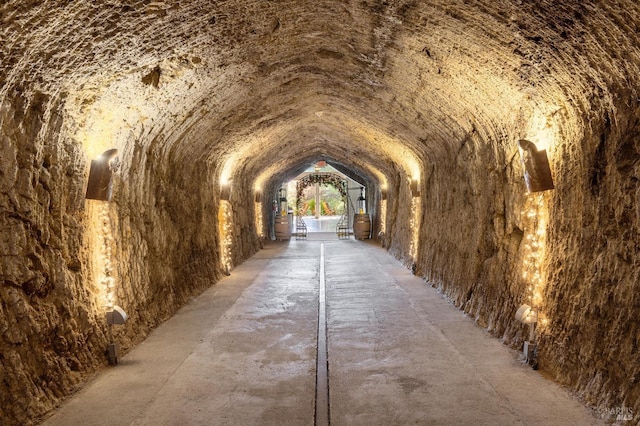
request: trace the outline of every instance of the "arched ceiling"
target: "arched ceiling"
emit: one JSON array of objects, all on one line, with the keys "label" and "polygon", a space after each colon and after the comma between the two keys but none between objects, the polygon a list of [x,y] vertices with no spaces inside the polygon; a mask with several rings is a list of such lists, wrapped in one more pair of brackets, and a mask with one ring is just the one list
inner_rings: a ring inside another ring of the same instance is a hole
[{"label": "arched ceiling", "polygon": [[[2,37],[0,95],[4,102],[41,103],[50,115],[54,105],[64,104],[65,135],[85,145],[89,157],[115,145],[131,155],[134,141],[185,162],[209,161],[220,166],[232,164],[232,169],[222,173],[245,173],[248,180],[255,180],[268,169],[274,173],[296,169],[306,161],[325,156],[370,176],[391,174],[398,169],[412,177],[429,163],[447,162],[470,133],[495,146],[497,157],[513,150],[516,143],[504,135],[520,131],[522,138],[561,124],[565,133],[578,128],[579,115],[595,97],[613,103],[614,94],[602,90],[638,73],[638,27],[640,7],[635,0],[599,2],[449,0],[275,1],[203,1],[98,0],[89,2],[7,0],[0,7]],[[562,123],[554,123],[556,113],[562,109]]]}]

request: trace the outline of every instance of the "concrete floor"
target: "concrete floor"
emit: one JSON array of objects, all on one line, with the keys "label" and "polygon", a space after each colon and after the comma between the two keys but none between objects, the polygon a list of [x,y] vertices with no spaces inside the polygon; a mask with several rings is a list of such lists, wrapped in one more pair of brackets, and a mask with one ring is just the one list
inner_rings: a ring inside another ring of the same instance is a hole
[{"label": "concrete floor", "polygon": [[452,425],[582,425],[601,423],[566,391],[520,361],[520,355],[487,334],[423,282],[374,244],[350,240],[334,241],[296,241],[273,243],[233,271],[231,275],[192,301],[112,367],[102,373],[44,423],[50,425],[310,425],[314,424],[320,245],[324,243],[327,322],[330,420],[333,425]]}]

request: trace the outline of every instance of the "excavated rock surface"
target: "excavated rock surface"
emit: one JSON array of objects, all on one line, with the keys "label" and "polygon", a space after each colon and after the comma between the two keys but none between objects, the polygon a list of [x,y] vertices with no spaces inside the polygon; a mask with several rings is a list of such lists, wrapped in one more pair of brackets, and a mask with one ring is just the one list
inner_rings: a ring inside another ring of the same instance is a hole
[{"label": "excavated rock surface", "polygon": [[[539,365],[599,410],[628,406],[640,417],[639,245],[640,239],[640,101],[640,7],[636,0],[600,1],[367,0],[359,1],[202,1],[97,0],[89,2],[5,0],[0,6],[0,418],[2,425],[35,423],[106,363],[107,331],[96,254],[104,228],[113,239],[109,247],[117,283],[115,300],[131,316],[125,325],[113,328],[125,351],[195,294],[216,282],[225,270],[224,263],[237,264],[260,248],[254,210],[267,216],[277,187],[313,162],[324,158],[366,183],[377,232],[384,225],[383,244],[505,343],[518,347],[527,336],[526,327],[512,320],[517,307],[526,300],[527,288],[520,277],[528,224],[522,213],[528,204],[516,142],[522,138],[547,144],[556,188],[543,196],[547,225],[541,312]],[[122,165],[114,180],[114,199],[108,203],[83,199],[90,160],[109,148],[118,148]],[[220,177],[231,183],[230,224],[219,223]],[[411,197],[410,180],[418,179],[420,197]],[[387,222],[379,224],[385,197]],[[107,225],[100,221],[101,210],[107,210]]]}]

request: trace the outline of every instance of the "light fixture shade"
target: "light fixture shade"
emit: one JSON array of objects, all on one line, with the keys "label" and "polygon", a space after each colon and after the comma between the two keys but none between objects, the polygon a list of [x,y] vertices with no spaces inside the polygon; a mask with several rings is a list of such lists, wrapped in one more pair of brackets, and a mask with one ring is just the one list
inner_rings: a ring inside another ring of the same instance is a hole
[{"label": "light fixture shade", "polygon": [[112,175],[117,169],[117,159],[118,149],[110,149],[102,154],[97,158],[91,161],[89,176],[85,198],[103,201],[110,201],[112,197]]},{"label": "light fixture shade", "polygon": [[229,201],[231,192],[230,185],[229,183],[225,183],[220,185],[220,199],[225,201]]},{"label": "light fixture shade", "polygon": [[519,140],[518,143],[520,148],[521,160],[525,170],[524,175],[526,185],[529,192],[539,192],[554,189],[554,186],[546,150],[538,150],[535,144],[527,140]]},{"label": "light fixture shade", "polygon": [[417,179],[412,179],[410,185],[412,196],[412,197],[416,197],[420,196],[420,190],[419,183]]},{"label": "light fixture shade", "polygon": [[522,304],[518,309],[515,315],[515,319],[520,322],[527,324],[537,323],[537,312],[530,306],[526,304]]},{"label": "light fixture shade", "polygon": [[107,324],[111,325],[114,324],[124,324],[128,318],[128,316],[124,310],[120,306],[114,306],[112,311],[107,311]]}]

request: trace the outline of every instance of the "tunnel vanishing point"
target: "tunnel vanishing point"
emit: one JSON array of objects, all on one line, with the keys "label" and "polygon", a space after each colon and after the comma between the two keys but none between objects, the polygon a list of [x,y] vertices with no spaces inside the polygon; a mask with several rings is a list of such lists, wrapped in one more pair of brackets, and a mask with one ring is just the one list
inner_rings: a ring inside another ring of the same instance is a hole
[{"label": "tunnel vanishing point", "polygon": [[[640,4],[635,0],[425,0],[203,1],[98,0],[92,1],[3,0],[0,9],[0,424],[34,424],[107,363],[108,330],[105,308],[116,302],[130,318],[112,331],[124,351],[143,340],[155,326],[258,250],[269,236],[272,204],[279,187],[315,162],[324,161],[366,185],[374,235],[386,249],[499,340],[519,351],[529,336],[528,326],[514,319],[518,306],[529,304],[536,312],[537,365],[595,409],[625,407],[640,414],[640,23]],[[110,149],[117,149],[118,168],[113,167],[111,202],[85,199],[91,161]],[[555,189],[529,193],[525,181],[521,140],[546,151]]]}]

